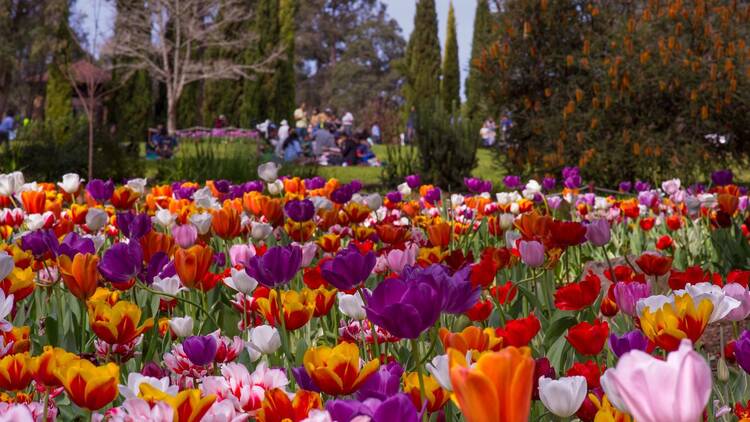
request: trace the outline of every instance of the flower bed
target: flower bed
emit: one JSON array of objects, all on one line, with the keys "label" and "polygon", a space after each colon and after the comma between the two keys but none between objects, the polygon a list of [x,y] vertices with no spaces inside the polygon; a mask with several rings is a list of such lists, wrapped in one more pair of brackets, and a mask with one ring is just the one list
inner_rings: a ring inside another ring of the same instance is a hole
[{"label": "flower bed", "polygon": [[565,169],[562,186],[550,177],[540,183],[507,176],[503,192],[481,179],[466,179],[466,194],[448,194],[411,176],[387,195],[363,193],[361,183],[279,177],[275,163],[259,166],[259,180],[236,184],[220,179],[201,185],[188,181],[150,187],[145,179],[132,179],[121,185],[101,180],[84,181],[72,173],[53,183],[27,182],[21,173],[0,175],[0,385],[0,420],[71,420],[79,417],[119,421],[367,421],[465,420],[470,421],[519,421],[577,417],[582,421],[695,422],[705,417],[749,420],[746,370],[750,371],[750,333],[742,329],[750,311],[747,197],[727,173],[715,173],[711,187],[683,187],[679,180],[665,181],[657,189],[644,182],[620,184],[619,192],[604,197],[584,188],[577,169]]}]

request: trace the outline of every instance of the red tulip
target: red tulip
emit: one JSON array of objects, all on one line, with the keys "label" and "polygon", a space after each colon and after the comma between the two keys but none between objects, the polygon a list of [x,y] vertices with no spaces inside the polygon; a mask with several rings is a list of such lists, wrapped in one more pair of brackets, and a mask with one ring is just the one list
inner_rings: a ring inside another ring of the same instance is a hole
[{"label": "red tulip", "polygon": [[668,284],[672,290],[680,290],[685,288],[688,283],[693,284],[699,283],[705,281],[710,275],[697,265],[686,268],[685,271],[679,271],[675,270],[670,273],[668,281]]},{"label": "red tulip", "polygon": [[600,353],[607,339],[609,332],[609,327],[607,321],[601,321],[597,319],[592,323],[585,321],[578,324],[570,328],[566,337],[568,341],[575,349],[579,354],[590,356],[594,356]]},{"label": "red tulip", "polygon": [[649,231],[654,227],[655,223],[655,218],[651,217],[647,217],[640,220],[639,224],[642,230],[647,231]]},{"label": "red tulip", "polygon": [[493,309],[493,305],[491,300],[480,300],[467,311],[464,314],[472,321],[478,322],[479,321],[485,321],[490,315]]},{"label": "red tulip", "polygon": [[650,253],[645,253],[635,261],[645,274],[653,276],[661,276],[670,271],[672,264],[672,258]]},{"label": "red tulip", "polygon": [[668,235],[664,235],[659,238],[656,243],[656,248],[660,250],[663,250],[668,249],[673,247],[674,243],[673,239]]},{"label": "red tulip", "polygon": [[503,338],[503,346],[509,346],[522,347],[527,346],[540,330],[541,326],[539,321],[533,313],[526,317],[507,321],[504,327],[498,328],[496,331],[497,336]]},{"label": "red tulip", "polygon": [[564,221],[559,221],[555,220],[551,226],[550,232],[553,245],[561,248],[565,248],[578,245],[586,241],[585,235],[587,231],[585,226],[578,222]]},{"label": "red tulip", "polygon": [[555,305],[559,310],[577,311],[592,305],[598,297],[601,290],[601,282],[599,278],[590,271],[582,281],[568,284],[557,289],[555,293]]},{"label": "red tulip", "polygon": [[518,290],[514,285],[512,281],[507,281],[503,284],[493,286],[490,290],[491,295],[497,300],[500,305],[512,302],[515,297],[516,297]]},{"label": "red tulip", "polygon": [[584,363],[578,362],[574,363],[572,367],[567,371],[566,376],[574,376],[578,375],[583,376],[586,378],[588,389],[590,390],[601,387],[600,377],[606,367],[602,366],[601,369],[593,360],[589,360]]}]

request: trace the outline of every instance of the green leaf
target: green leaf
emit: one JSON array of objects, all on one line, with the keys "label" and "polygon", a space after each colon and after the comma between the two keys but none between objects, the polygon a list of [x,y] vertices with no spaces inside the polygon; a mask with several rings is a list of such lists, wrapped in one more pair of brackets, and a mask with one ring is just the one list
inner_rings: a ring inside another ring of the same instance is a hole
[{"label": "green leaf", "polygon": [[549,349],[553,343],[562,338],[565,331],[577,323],[577,319],[573,316],[567,313],[557,313],[550,321],[547,328],[544,333],[544,342],[543,342],[545,349]]}]

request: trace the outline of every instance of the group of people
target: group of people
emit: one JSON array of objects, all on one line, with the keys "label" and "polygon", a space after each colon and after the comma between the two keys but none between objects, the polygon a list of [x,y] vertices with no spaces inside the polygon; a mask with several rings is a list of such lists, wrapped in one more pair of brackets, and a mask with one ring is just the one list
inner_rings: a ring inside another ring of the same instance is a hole
[{"label": "group of people", "polygon": [[155,129],[149,129],[149,134],[146,146],[146,159],[169,159],[173,157],[176,151],[178,144],[176,137],[168,134],[168,130],[161,124]]},{"label": "group of people", "polygon": [[376,122],[368,129],[355,129],[355,120],[352,112],[347,112],[339,119],[329,108],[322,112],[318,109],[313,109],[311,113],[307,112],[303,103],[294,113],[294,126],[292,127],[287,120],[282,120],[277,128],[269,119],[256,127],[273,148],[276,158],[285,162],[314,163],[325,166],[353,166],[358,165],[379,166],[380,163],[372,150],[372,145],[382,142],[380,128]]},{"label": "group of people", "polygon": [[501,143],[506,143],[508,138],[508,134],[513,125],[513,123],[509,114],[506,114],[501,118],[499,126],[492,117],[487,118],[484,122],[480,130],[479,134],[482,141],[482,145],[486,147],[491,147],[496,144],[499,132]]}]

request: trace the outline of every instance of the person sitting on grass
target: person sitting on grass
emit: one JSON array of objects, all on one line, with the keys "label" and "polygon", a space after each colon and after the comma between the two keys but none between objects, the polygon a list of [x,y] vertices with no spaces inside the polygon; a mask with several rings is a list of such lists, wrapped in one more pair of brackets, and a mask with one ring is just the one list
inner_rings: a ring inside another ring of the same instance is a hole
[{"label": "person sitting on grass", "polygon": [[283,157],[284,162],[294,162],[298,160],[301,156],[303,151],[301,144],[300,144],[298,135],[296,131],[290,133],[288,137],[284,140],[282,145]]},{"label": "person sitting on grass", "polygon": [[342,166],[350,166],[358,164],[357,153],[358,143],[353,139],[345,133],[341,133],[336,141],[341,152],[342,162]]},{"label": "person sitting on grass", "polygon": [[175,137],[169,135],[165,127],[161,124],[157,126],[156,134],[152,135],[147,145],[147,158],[168,159],[172,158],[177,147],[177,141]]}]

